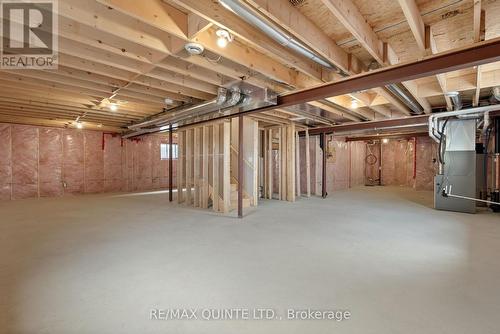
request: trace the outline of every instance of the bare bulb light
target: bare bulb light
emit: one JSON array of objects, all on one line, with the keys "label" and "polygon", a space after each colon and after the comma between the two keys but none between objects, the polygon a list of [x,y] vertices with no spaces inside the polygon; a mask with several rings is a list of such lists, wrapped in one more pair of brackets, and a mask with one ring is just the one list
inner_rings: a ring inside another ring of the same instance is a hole
[{"label": "bare bulb light", "polygon": [[351,101],[351,108],[353,109],[357,109],[358,107],[358,101],[354,99]]},{"label": "bare bulb light", "polygon": [[219,37],[217,40],[217,44],[220,48],[224,48],[226,47],[228,43],[227,39],[223,37]]},{"label": "bare bulb light", "polygon": [[83,127],[83,123],[81,122],[76,122],[76,126],[78,129],[82,129]]},{"label": "bare bulb light", "polygon": [[382,143],[387,144],[389,141],[389,139],[385,138],[383,140],[382,138]]},{"label": "bare bulb light", "polygon": [[218,29],[216,32],[217,38],[217,45],[221,48],[225,48],[228,44],[230,42],[233,40],[233,36],[226,30],[222,29]]},{"label": "bare bulb light", "polygon": [[118,106],[115,104],[110,104],[110,107],[109,105],[110,110],[114,112],[118,110]]}]

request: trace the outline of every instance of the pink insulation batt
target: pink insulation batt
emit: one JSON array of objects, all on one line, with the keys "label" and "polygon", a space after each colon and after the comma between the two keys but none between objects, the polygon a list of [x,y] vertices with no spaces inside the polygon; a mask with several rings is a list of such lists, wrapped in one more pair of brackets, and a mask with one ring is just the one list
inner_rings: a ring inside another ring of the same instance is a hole
[{"label": "pink insulation batt", "polygon": [[72,194],[163,189],[168,187],[168,160],[161,160],[160,151],[160,143],[168,143],[167,135],[149,135],[133,140],[122,140],[120,136],[96,131],[4,124],[0,122],[0,200],[46,197],[54,197]]}]

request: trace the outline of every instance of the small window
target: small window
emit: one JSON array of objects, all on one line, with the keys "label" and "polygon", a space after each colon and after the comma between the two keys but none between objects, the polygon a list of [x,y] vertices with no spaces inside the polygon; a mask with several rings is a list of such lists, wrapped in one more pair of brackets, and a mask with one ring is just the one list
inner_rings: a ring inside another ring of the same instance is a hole
[{"label": "small window", "polygon": [[[161,156],[161,160],[167,160],[169,159],[170,149],[170,144],[161,144],[160,146]],[[173,159],[178,159],[178,145],[176,144],[172,144],[173,154]]]}]

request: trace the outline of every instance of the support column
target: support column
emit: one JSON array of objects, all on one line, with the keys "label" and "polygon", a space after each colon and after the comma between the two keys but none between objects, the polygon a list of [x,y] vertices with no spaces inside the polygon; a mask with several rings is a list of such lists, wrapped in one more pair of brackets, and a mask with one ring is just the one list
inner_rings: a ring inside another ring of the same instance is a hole
[{"label": "support column", "polygon": [[282,162],[282,147],[283,149],[282,140],[282,128],[281,126],[278,130],[278,154],[277,158],[278,162],[278,196],[279,200],[283,200],[282,193],[282,181],[283,183],[282,176],[282,167],[283,169]]},{"label": "support column", "polygon": [[200,206],[205,209],[208,208],[209,181],[209,129],[208,125],[203,127],[202,144],[202,171],[201,198],[201,202]]},{"label": "support column", "polygon": [[193,172],[194,194],[194,207],[200,207],[200,193],[201,195],[200,188],[200,169],[201,147],[200,142],[202,127],[198,127],[194,129],[193,153]]},{"label": "support column", "polygon": [[300,141],[298,132],[295,133],[296,141],[296,193],[299,198],[301,195],[301,175],[300,156]]},{"label": "support column", "polygon": [[269,129],[268,137],[269,135],[268,144],[269,145],[268,150],[268,197],[269,199],[273,199],[273,181],[274,177],[273,172],[273,142],[272,129]]},{"label": "support column", "polygon": [[326,149],[327,145],[326,140],[326,133],[324,132],[322,133],[321,134],[320,141],[320,145],[323,151],[322,164],[322,198],[326,198],[327,194],[326,187]]},{"label": "support column", "polygon": [[169,169],[168,173],[169,177],[169,202],[173,202],[173,132],[173,128],[171,123],[169,126]]},{"label": "support column", "polygon": [[216,123],[213,127],[213,166],[212,170],[213,176],[213,188],[212,193],[213,207],[214,211],[218,212],[222,210],[220,210],[220,187],[219,189],[220,181],[220,124]]},{"label": "support column", "polygon": [[192,192],[193,166],[193,129],[186,130],[186,189],[186,201],[189,206],[193,204]]},{"label": "support column", "polygon": [[230,145],[231,123],[228,119],[223,122],[223,193],[224,209],[224,213],[228,213],[230,211],[231,203],[231,187],[230,164]]},{"label": "support column", "polygon": [[177,174],[177,200],[179,204],[185,201],[183,195],[184,191],[184,187],[185,163],[184,164],[185,158],[185,131],[178,131],[178,151]]},{"label": "support column", "polygon": [[244,178],[243,169],[243,117],[241,114],[238,118],[238,217],[241,218],[243,217],[243,182]]},{"label": "support column", "polygon": [[306,185],[307,197],[310,197],[311,193],[311,182],[310,161],[310,148],[309,137],[309,133],[308,129],[306,129],[305,138],[306,162]]}]

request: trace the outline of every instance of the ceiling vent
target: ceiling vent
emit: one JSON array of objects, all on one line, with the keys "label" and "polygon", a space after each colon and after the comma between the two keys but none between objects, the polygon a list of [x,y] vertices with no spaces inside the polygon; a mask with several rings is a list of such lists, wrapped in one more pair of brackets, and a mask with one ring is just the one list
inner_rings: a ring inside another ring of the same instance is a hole
[{"label": "ceiling vent", "polygon": [[194,55],[199,55],[203,53],[204,49],[204,48],[201,44],[197,43],[187,43],[184,47],[189,54]]}]

